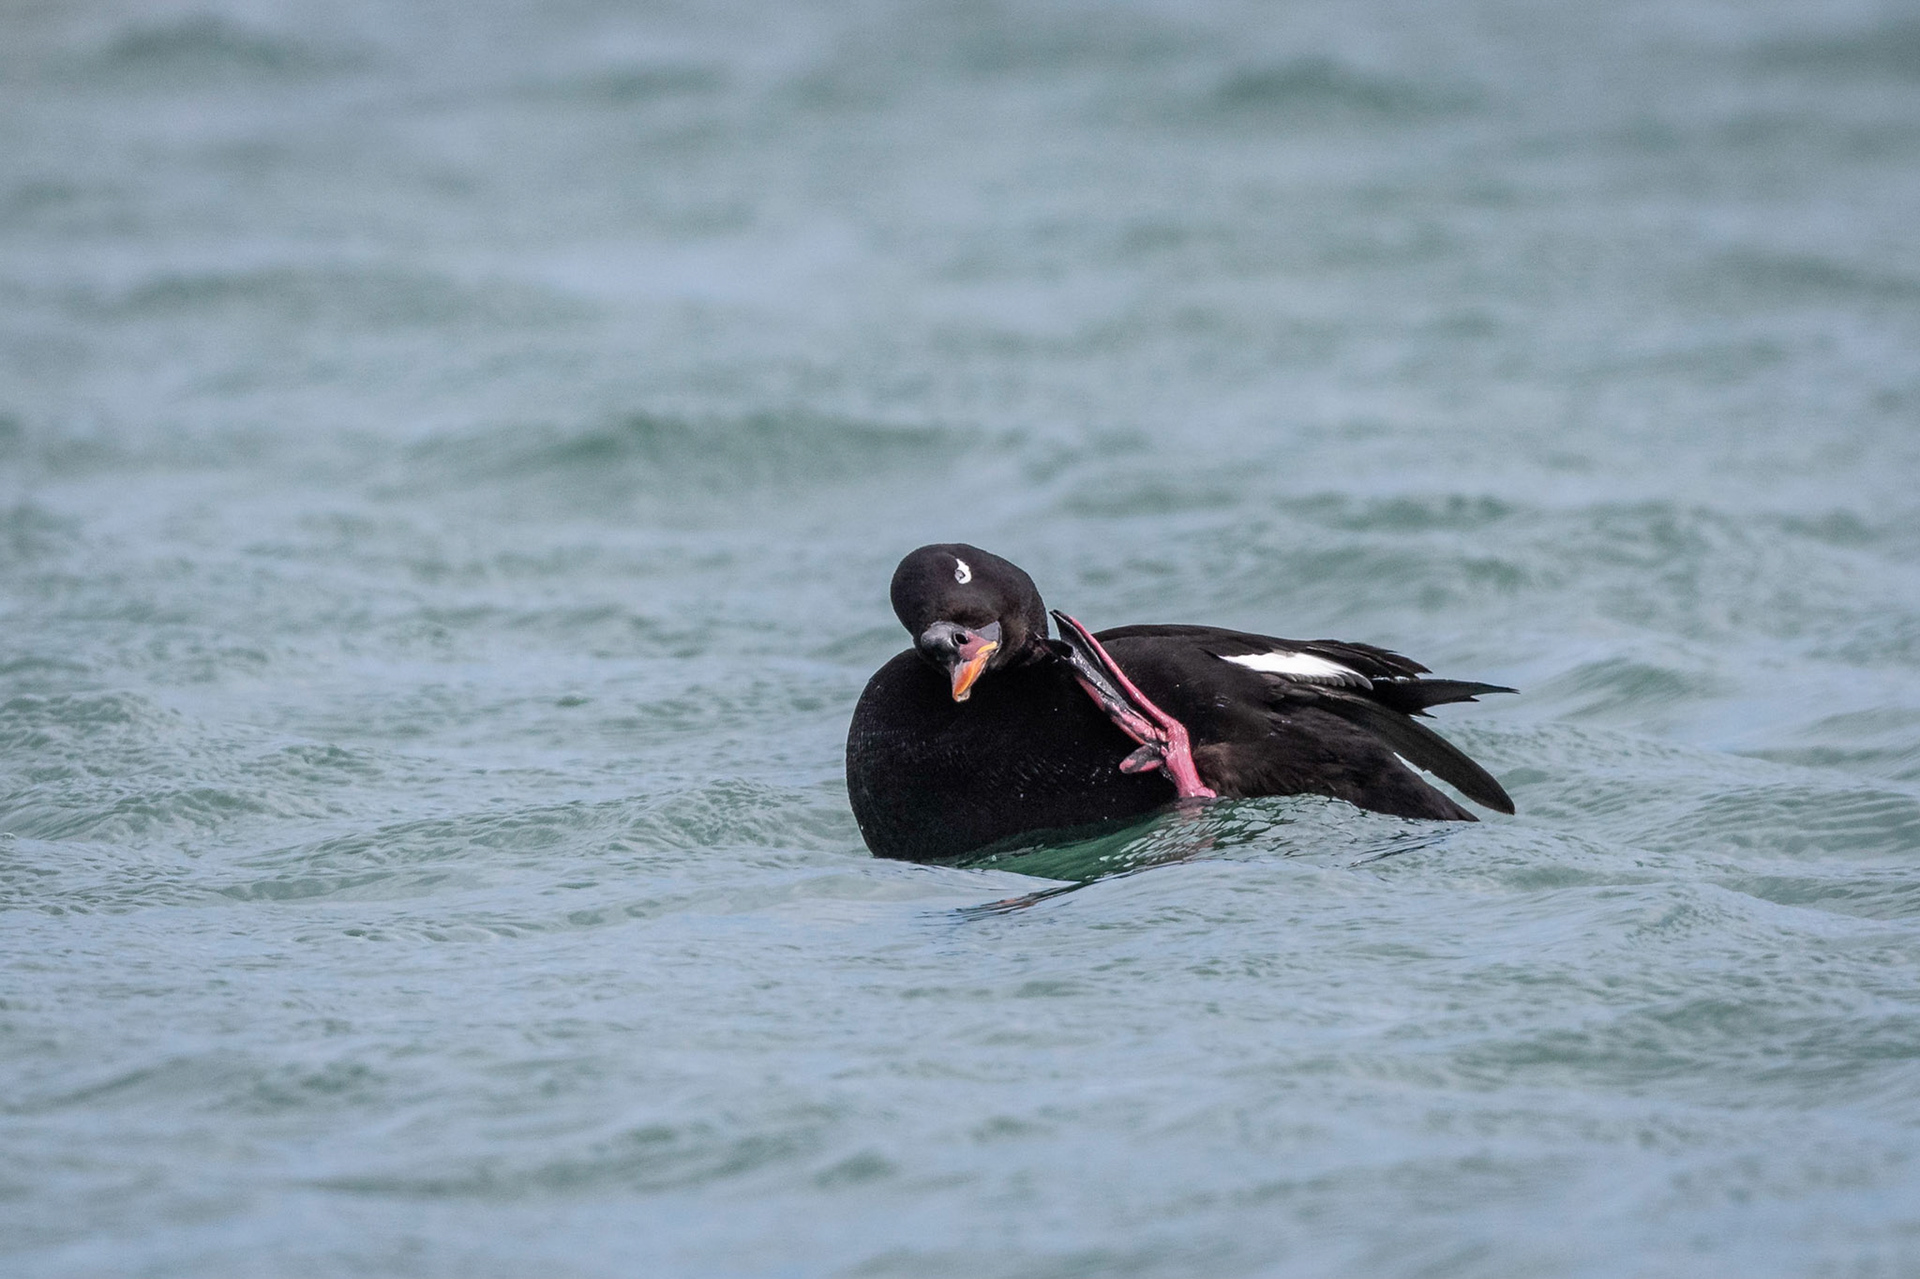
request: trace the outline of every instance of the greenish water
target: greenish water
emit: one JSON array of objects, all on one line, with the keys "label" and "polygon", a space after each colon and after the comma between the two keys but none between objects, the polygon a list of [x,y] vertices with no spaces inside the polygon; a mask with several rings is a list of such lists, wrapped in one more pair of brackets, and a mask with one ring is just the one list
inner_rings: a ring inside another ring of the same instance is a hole
[{"label": "greenish water", "polygon": [[[1900,5],[1155,4],[621,5],[12,5],[0,57],[0,1271],[22,1274],[1912,1274],[1920,1261],[1920,24]],[[884,593],[900,553],[949,538],[1005,553],[1090,625],[1182,620],[1371,641],[1525,694],[1444,713],[1444,730],[1504,780],[1520,815],[1437,829],[1300,799],[1220,803],[1085,844],[936,869],[871,860],[847,812],[840,753],[852,699],[903,640]]]}]

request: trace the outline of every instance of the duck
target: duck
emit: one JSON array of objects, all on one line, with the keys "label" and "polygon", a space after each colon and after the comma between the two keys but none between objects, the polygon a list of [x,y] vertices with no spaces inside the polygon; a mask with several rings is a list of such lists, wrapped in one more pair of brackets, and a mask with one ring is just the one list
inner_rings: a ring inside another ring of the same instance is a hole
[{"label": "duck", "polygon": [[890,603],[913,643],[874,673],[854,706],[846,743],[846,776],[850,805],[864,841],[877,857],[919,862],[952,860],[1013,843],[1140,819],[1172,805],[1219,799],[1314,794],[1400,818],[1475,822],[1475,814],[1419,775],[1423,769],[1478,805],[1511,815],[1515,804],[1494,776],[1421,721],[1428,708],[1517,690],[1487,683],[1437,678],[1415,660],[1370,644],[1328,640],[1297,641],[1204,625],[1127,625],[1091,633],[1069,614],[1048,610],[1031,576],[1010,561],[967,543],[922,545],[902,558],[890,582]]}]

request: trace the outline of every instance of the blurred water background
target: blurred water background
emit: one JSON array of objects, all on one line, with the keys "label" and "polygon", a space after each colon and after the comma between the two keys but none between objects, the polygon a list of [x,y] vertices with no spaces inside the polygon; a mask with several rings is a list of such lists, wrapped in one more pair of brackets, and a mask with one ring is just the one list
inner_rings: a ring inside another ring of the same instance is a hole
[{"label": "blurred water background", "polygon": [[[1915,1274],[1920,1253],[1920,18],[1909,4],[1505,2],[449,3],[11,0],[0,56],[0,1267],[15,1275]],[[900,553],[941,538],[1005,553],[1089,624],[1183,620],[1374,641],[1525,695],[1444,712],[1443,729],[1506,780],[1519,817],[1431,828],[1303,799],[1224,803],[1092,845],[938,869],[871,860],[847,812],[840,757],[848,710],[869,673],[904,644],[884,591]]]}]

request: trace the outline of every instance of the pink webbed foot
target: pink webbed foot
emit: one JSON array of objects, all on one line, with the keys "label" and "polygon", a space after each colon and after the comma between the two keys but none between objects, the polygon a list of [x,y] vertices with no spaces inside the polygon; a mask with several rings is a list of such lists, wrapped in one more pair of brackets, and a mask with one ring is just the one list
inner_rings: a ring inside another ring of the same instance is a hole
[{"label": "pink webbed foot", "polygon": [[1164,767],[1180,798],[1215,798],[1217,793],[1201,781],[1194,762],[1188,732],[1180,721],[1160,709],[1132,682],[1089,631],[1074,618],[1058,610],[1052,610],[1077,681],[1109,718],[1141,746],[1118,765],[1123,772],[1138,773]]}]

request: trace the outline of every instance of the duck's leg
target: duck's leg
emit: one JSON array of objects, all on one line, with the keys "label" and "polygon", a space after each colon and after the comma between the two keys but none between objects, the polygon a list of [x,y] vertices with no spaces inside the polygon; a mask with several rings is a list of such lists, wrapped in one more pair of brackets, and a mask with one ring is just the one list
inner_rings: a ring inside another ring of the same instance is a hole
[{"label": "duck's leg", "polygon": [[1182,722],[1163,711],[1142,693],[1087,629],[1074,618],[1056,609],[1051,612],[1059,625],[1068,660],[1078,682],[1109,718],[1141,747],[1120,764],[1122,771],[1133,773],[1164,767],[1180,798],[1215,798],[1216,792],[1201,782],[1193,759],[1189,736]]}]

